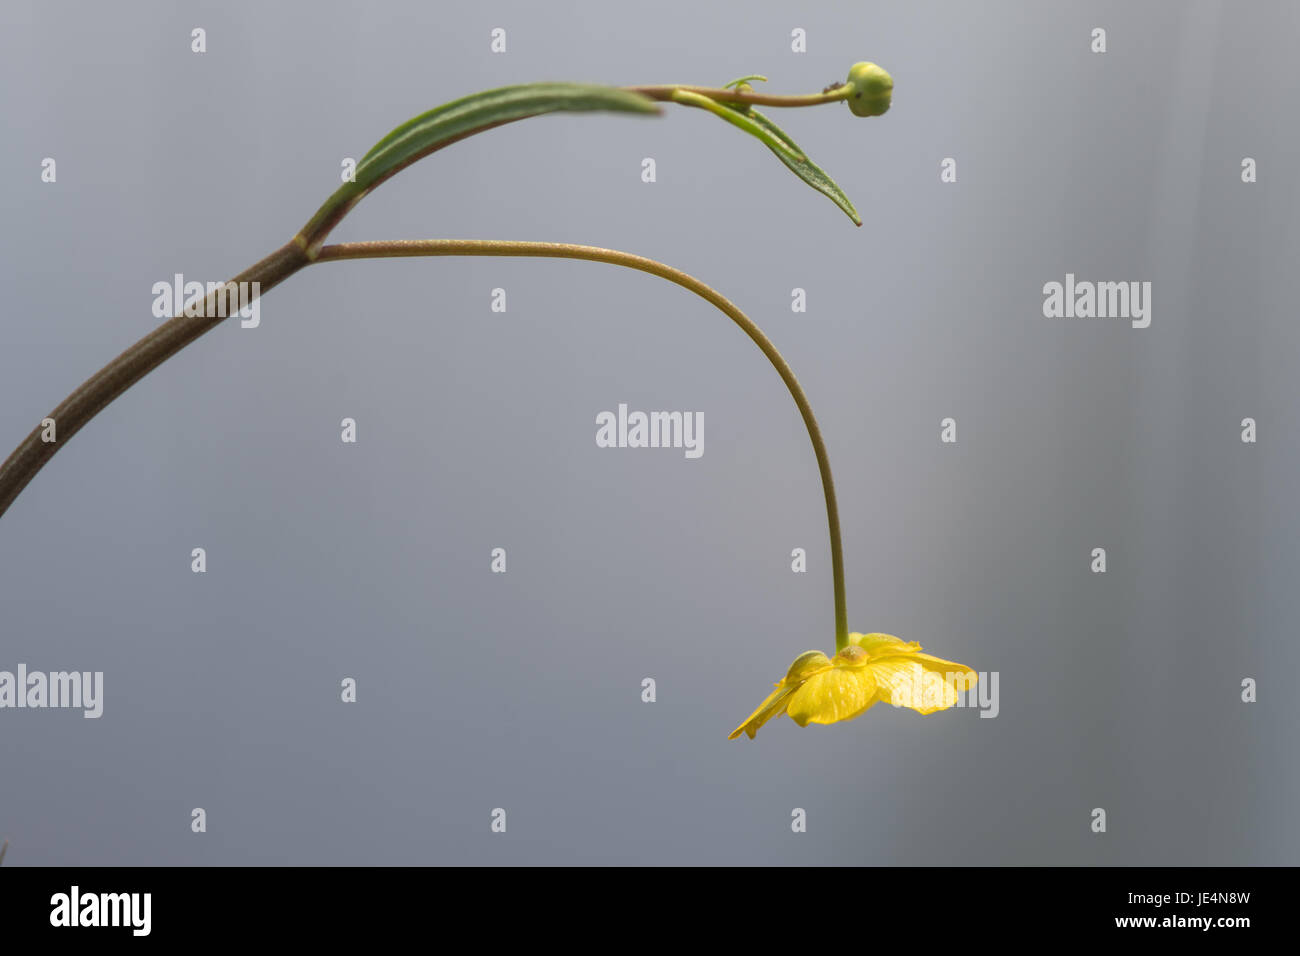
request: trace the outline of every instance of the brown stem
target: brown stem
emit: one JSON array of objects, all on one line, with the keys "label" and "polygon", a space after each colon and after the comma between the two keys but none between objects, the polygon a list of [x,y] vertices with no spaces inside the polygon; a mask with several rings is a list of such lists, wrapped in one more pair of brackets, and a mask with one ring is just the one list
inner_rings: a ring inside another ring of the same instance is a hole
[{"label": "brown stem", "polygon": [[[81,385],[46,417],[54,421],[55,441],[47,442],[41,438],[46,428],[38,424],[0,466],[0,516],[49,459],[82,427],[124,391],[171,356],[225,319],[217,307],[220,292],[213,292],[205,299],[202,317],[186,317],[181,311],[128,348]],[[264,293],[309,263],[302,249],[291,241],[235,277],[230,283],[259,282],[259,293]]]}]

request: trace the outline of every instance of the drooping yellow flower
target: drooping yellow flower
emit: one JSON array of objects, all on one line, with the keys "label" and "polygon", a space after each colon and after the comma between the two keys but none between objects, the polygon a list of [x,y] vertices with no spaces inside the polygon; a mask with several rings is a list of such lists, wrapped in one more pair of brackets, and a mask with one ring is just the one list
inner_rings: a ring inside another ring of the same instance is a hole
[{"label": "drooping yellow flower", "polygon": [[927,714],[955,706],[959,693],[975,685],[978,675],[966,666],[923,653],[917,642],[905,642],[890,634],[849,634],[849,644],[831,658],[819,651],[808,651],[797,657],[774,691],[727,739],[734,739],[744,732],[752,739],[761,725],[784,712],[801,727],[811,723],[828,724],[857,717],[879,700]]}]

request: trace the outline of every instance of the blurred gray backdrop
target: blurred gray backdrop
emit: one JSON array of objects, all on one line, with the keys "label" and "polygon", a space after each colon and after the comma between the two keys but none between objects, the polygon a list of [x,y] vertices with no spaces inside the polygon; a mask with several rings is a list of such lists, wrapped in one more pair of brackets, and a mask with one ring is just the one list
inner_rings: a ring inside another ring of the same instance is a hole
[{"label": "blurred gray backdrop", "polygon": [[[587,262],[487,259],[400,260],[319,265],[266,295],[256,331],[229,321],[144,379],[70,442],[0,520],[0,669],[104,671],[105,712],[0,710],[0,828],[12,864],[1296,864],[1296,720],[1300,440],[1295,302],[1300,10],[1292,3],[1141,3],[256,3],[242,3],[5,3],[2,9],[0,457],[82,380],[153,326],[151,285],[173,277],[225,280],[289,238],[338,184],[341,163],[417,112],[483,88],[537,80],[710,84],[763,72],[773,92],[815,92],[865,58],[893,72],[895,105],[883,119],[857,120],[842,106],[770,113],[842,184],[867,221],[860,230],[753,141],[702,112],[673,107],[665,117],[546,116],[482,134],[409,169],[359,205],[334,239],[453,237],[580,241],[656,257],[708,280],[762,325],[800,375],[826,433],[843,515],[851,628],[890,632],[1000,678],[996,719],[963,708],[928,717],[886,707],[831,728],[771,722],[754,741],[725,739],[802,651],[835,643],[822,494],[809,441],[781,381],[743,334],[699,298],[646,275]],[[594,417],[618,406],[704,412],[705,454],[597,448]],[[1153,324],[1043,318],[1043,283],[1078,278],[1153,282]],[[508,549],[508,573],[489,573],[493,547]],[[342,418],[358,420],[358,444],[339,442]],[[808,549],[809,573],[790,572],[792,548]],[[952,416],[959,443],[940,444],[939,420]],[[339,702],[342,678],[358,680],[358,703]],[[1240,442],[1242,418],[1258,420],[1258,444]],[[492,28],[507,29],[508,53],[489,52]],[[1241,183],[1241,158],[1257,159],[1259,182]],[[208,573],[190,573],[193,547],[207,549]],[[957,159],[958,183],[939,182],[943,158]],[[1092,28],[1106,28],[1108,53],[1090,52]],[[1090,573],[1094,547],[1107,549],[1108,573]],[[808,811],[808,833],[791,833],[792,808]],[[1108,833],[1089,831],[1094,807],[1108,811]],[[40,182],[42,158],[57,159],[57,183]],[[642,158],[656,158],[658,182],[641,183]],[[207,30],[207,53],[190,52],[192,28]],[[808,53],[790,52],[793,28],[807,30]],[[791,312],[792,288],[807,289],[808,312]],[[207,810],[207,833],[190,832],[193,807]],[[1246,677],[1259,680],[1258,703],[1240,701]],[[508,811],[507,833],[489,832],[495,807]],[[496,287],[507,289],[508,313],[489,311]],[[641,702],[642,678],[656,679],[658,702]]]}]

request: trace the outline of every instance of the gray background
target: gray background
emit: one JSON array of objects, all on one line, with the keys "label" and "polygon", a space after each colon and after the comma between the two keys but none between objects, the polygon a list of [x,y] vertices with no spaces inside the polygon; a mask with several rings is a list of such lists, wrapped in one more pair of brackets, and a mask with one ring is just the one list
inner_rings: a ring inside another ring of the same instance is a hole
[{"label": "gray background", "polygon": [[[779,378],[738,330],[701,300],[653,277],[581,261],[449,259],[325,264],[268,294],[256,332],[229,321],[150,375],[75,437],[0,520],[0,668],[104,670],[106,712],[0,711],[0,826],[12,864],[285,863],[1296,864],[1297,508],[1296,316],[1297,6],[1288,3],[1000,4],[207,3],[3,4],[2,13],[0,455],[94,370],[153,326],[151,284],[172,276],[224,280],[288,239],[337,184],[340,164],[419,111],[485,87],[543,79],[714,84],[759,71],[775,92],[815,92],[865,58],[893,72],[894,110],[864,121],[838,106],[773,114],[853,198],[868,223],[860,231],[750,139],[701,112],[673,108],[666,117],[548,116],[485,133],[408,170],[358,206],[334,239],[473,237],[591,242],[659,258],[704,278],[744,307],[787,354],[822,420],[841,495],[852,629],[887,631],[1001,678],[997,719],[960,709],[928,717],[886,707],[832,728],[772,722],[754,742],[724,739],[803,649],[834,646],[822,494],[808,440]],[[1154,282],[1153,325],[1043,319],[1041,287],[1065,276]],[[597,449],[593,416],[618,406],[705,412],[705,455]],[[489,54],[493,26],[508,29],[509,54]],[[339,443],[342,417],[359,420],[359,444]],[[1108,549],[1110,573],[1089,573],[1091,548]],[[360,702],[339,703],[342,677],[358,678]],[[1092,27],[1108,29],[1109,53],[1088,52]],[[1258,159],[1260,182],[1240,183],[1241,157]],[[938,442],[944,416],[958,419],[958,445]],[[495,546],[509,549],[508,574],[487,571]],[[794,546],[809,549],[809,574],[789,571]],[[508,833],[488,832],[492,807],[508,809]],[[189,52],[191,27],[207,28],[208,53]],[[1259,420],[1259,444],[1239,441],[1244,416]],[[808,833],[790,833],[791,807],[809,811]],[[793,26],[808,30],[809,53],[789,52]],[[792,287],[808,289],[808,314],[789,311]],[[1239,701],[1245,676],[1260,680],[1259,703]],[[42,157],[57,158],[58,184],[40,183]],[[958,184],[938,182],[945,156],[958,159]],[[208,574],[189,572],[194,546],[208,549]],[[658,160],[658,183],[640,183],[643,156]],[[508,289],[508,314],[488,311],[496,286]],[[208,810],[209,832],[189,832],[194,806]],[[642,677],[658,680],[658,703],[640,702]],[[1109,833],[1088,830],[1096,806],[1108,809]]]}]

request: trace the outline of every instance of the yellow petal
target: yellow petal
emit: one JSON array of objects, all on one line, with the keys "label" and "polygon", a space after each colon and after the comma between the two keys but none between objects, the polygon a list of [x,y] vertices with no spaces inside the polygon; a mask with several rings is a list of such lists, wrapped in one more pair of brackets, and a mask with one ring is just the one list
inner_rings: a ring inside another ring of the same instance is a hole
[{"label": "yellow petal", "polygon": [[787,714],[801,727],[811,723],[827,724],[854,718],[874,704],[876,687],[874,676],[861,650],[855,647],[845,649],[857,651],[859,658],[846,660],[838,654],[833,667],[815,674],[809,678],[794,692],[787,706]]},{"label": "yellow petal", "polygon": [[775,684],[776,688],[750,716],[729,735],[727,739],[735,739],[743,732],[753,739],[758,729],[775,716],[784,712],[787,700],[809,676],[831,668],[832,664],[830,658],[820,651],[808,651],[798,656],[788,670],[786,677]]},{"label": "yellow petal", "polygon": [[906,707],[927,714],[952,707],[958,702],[960,692],[974,685],[978,674],[965,666],[926,654],[911,653],[871,660],[868,666],[875,676],[877,699],[890,703],[897,707]]},{"label": "yellow petal", "polygon": [[890,654],[915,652],[921,650],[921,644],[914,642],[904,642],[900,639],[892,635],[881,633],[871,633],[865,634],[851,633],[848,638],[851,645],[860,647],[873,657],[886,656]]},{"label": "yellow petal", "polygon": [[773,717],[778,715],[784,711],[787,700],[794,692],[796,687],[786,687],[782,681],[777,687],[749,717],[729,735],[728,739],[735,739],[743,732],[753,739],[758,729]]},{"label": "yellow petal", "polygon": [[919,652],[908,654],[910,658],[922,663],[923,667],[927,670],[953,675],[958,689],[966,689],[975,685],[978,679],[978,673],[964,665],[928,654]]},{"label": "yellow petal", "polygon": [[816,673],[829,669],[832,665],[831,659],[821,651],[806,651],[798,656],[792,663],[782,684],[794,686]]}]

